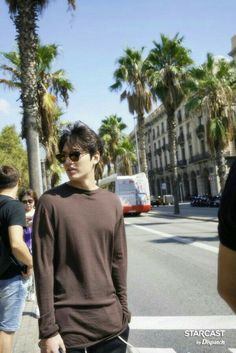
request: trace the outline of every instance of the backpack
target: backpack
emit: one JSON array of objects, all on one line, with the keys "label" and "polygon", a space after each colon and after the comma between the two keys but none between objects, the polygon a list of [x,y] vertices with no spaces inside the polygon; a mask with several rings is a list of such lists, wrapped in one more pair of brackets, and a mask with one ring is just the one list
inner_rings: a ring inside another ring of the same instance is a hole
[{"label": "backpack", "polygon": [[[8,249],[3,240],[3,238],[0,233],[0,276],[6,272],[6,271],[12,263],[15,263],[15,261],[12,256],[10,249]],[[0,202],[0,208],[8,202],[10,200],[5,200],[4,202]]]}]

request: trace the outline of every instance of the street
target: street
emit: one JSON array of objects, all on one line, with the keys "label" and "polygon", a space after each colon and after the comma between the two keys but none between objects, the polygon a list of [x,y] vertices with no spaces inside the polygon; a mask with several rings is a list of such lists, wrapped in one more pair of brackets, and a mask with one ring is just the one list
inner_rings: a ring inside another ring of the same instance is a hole
[{"label": "street", "polygon": [[200,208],[192,208],[188,205],[181,205],[181,214],[186,214],[193,218],[173,218],[172,206],[158,207],[146,215],[125,218],[128,242],[129,260],[128,282],[129,306],[132,313],[130,343],[139,349],[140,353],[197,353],[212,352],[217,353],[236,352],[236,340],[235,336],[236,322],[236,317],[219,296],[216,289],[217,284],[217,262],[218,244],[216,215],[218,209]]}]

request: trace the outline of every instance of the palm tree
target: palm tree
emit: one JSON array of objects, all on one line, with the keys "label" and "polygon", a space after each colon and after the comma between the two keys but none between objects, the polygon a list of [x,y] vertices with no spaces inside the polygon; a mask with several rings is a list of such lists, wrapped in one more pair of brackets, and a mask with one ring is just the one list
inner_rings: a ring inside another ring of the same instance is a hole
[{"label": "palm tree", "polygon": [[162,34],[160,43],[154,42],[154,47],[149,54],[146,63],[146,71],[149,78],[149,82],[154,98],[159,99],[162,103],[165,109],[167,116],[168,142],[170,157],[170,168],[174,199],[174,213],[179,215],[178,183],[176,145],[176,129],[175,112],[183,102],[186,96],[187,90],[187,84],[189,66],[192,64],[192,60],[189,55],[191,52],[182,45],[183,37],[179,37],[179,34],[175,34],[173,40]]},{"label": "palm tree", "polygon": [[132,167],[134,163],[137,159],[136,156],[135,147],[131,140],[128,136],[124,136],[120,142],[117,149],[117,156],[119,161],[118,166],[118,174],[125,175],[132,175]]},{"label": "palm tree", "polygon": [[99,129],[99,135],[103,140],[105,145],[105,149],[103,159],[104,163],[107,164],[108,170],[108,175],[110,175],[111,169],[111,164],[113,164],[114,168],[115,172],[116,171],[116,167],[117,149],[122,135],[122,131],[128,126],[122,121],[122,118],[117,116],[116,114],[107,117],[103,120],[101,125]]},{"label": "palm tree", "polygon": [[[5,0],[9,7],[9,11],[13,19],[17,33],[17,39],[20,56],[20,65],[21,97],[23,112],[22,137],[26,139],[28,160],[29,169],[30,185],[39,195],[41,192],[41,173],[39,156],[38,133],[37,126],[39,123],[38,100],[37,93],[36,60],[36,54],[38,41],[37,28],[37,24],[38,16],[48,3],[50,0]],[[74,10],[75,6],[76,0],[67,0],[68,3]]]},{"label": "palm tree", "polygon": [[144,114],[150,112],[152,105],[151,93],[147,85],[147,77],[144,64],[143,53],[144,48],[138,51],[138,50],[128,48],[123,52],[126,54],[118,59],[118,68],[115,70],[114,75],[115,83],[110,86],[110,90],[115,91],[124,89],[120,97],[121,101],[127,98],[129,110],[131,114],[137,114],[138,129],[137,133],[141,160],[141,170],[147,174],[147,164],[145,146],[145,121]]},{"label": "palm tree", "polygon": [[[60,126],[60,117],[62,113],[58,105],[58,98],[60,97],[65,104],[68,104],[69,95],[69,91],[73,91],[73,87],[70,81],[67,79],[63,70],[58,70],[52,73],[52,64],[58,55],[58,47],[54,44],[49,45],[38,45],[37,49],[36,58],[37,97],[39,109],[39,122],[37,125],[37,131],[39,134],[39,141],[44,146],[46,154],[46,159],[47,179],[51,178],[54,169],[53,165],[57,163],[55,157],[57,147],[58,133]],[[9,63],[8,65],[1,65],[0,68],[4,71],[10,74],[12,80],[0,79],[0,82],[10,88],[21,89],[20,55],[16,52],[10,52],[8,53],[1,53]],[[48,182],[48,186],[52,183]]]},{"label": "palm tree", "polygon": [[230,141],[232,141],[235,135],[235,125],[233,107],[236,101],[236,66],[235,62],[229,62],[223,58],[216,58],[208,52],[206,62],[198,68],[192,68],[192,76],[194,80],[192,87],[192,93],[186,107],[189,109],[200,109],[201,111],[205,111],[207,118],[207,142],[212,155],[216,160],[221,189],[222,190],[224,186],[226,177],[226,162],[224,156],[224,150]]}]

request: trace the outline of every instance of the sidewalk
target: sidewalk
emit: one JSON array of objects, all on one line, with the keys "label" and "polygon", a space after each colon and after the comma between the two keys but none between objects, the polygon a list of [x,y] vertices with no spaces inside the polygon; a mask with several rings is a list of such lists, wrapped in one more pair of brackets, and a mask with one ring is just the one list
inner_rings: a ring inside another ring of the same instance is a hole
[{"label": "sidewalk", "polygon": [[203,221],[201,220],[207,221],[218,222],[218,218],[217,216],[218,212],[218,208],[200,207],[191,207],[189,203],[180,203],[180,214],[178,215],[174,214],[174,206],[170,205],[154,207],[153,208],[149,213],[149,215],[154,216],[165,217],[186,218]]},{"label": "sidewalk", "polygon": [[25,309],[24,309],[20,330],[15,334],[13,353],[39,353],[40,351],[38,347],[38,321],[35,315],[35,302],[33,301],[26,301]]}]

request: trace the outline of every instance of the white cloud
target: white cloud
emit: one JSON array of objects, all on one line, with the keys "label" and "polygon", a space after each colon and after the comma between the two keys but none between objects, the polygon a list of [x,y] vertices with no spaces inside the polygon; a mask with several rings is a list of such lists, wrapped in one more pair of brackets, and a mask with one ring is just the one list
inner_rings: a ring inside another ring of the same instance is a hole
[{"label": "white cloud", "polygon": [[11,110],[10,105],[7,100],[0,98],[0,115],[9,115]]}]

